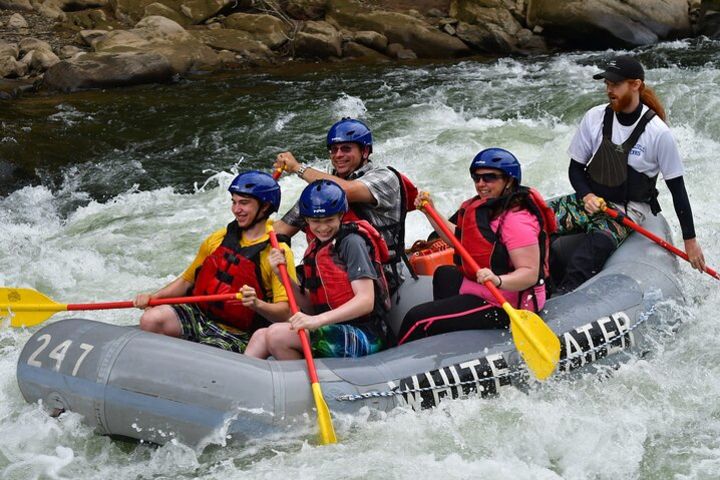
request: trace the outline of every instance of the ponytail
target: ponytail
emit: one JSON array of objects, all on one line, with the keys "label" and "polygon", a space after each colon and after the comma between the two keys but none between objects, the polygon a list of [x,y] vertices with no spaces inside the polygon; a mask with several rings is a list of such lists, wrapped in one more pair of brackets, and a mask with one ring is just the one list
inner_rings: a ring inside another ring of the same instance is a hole
[{"label": "ponytail", "polygon": [[642,81],[640,88],[640,101],[654,111],[655,111],[659,118],[667,123],[665,110],[660,101],[653,90],[649,87]]}]

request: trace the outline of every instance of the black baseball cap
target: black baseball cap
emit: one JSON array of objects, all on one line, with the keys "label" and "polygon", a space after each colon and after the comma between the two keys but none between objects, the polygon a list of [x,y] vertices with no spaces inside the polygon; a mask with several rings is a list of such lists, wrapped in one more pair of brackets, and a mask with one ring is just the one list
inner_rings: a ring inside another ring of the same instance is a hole
[{"label": "black baseball cap", "polygon": [[605,70],[602,72],[594,75],[592,79],[606,79],[612,82],[619,82],[628,79],[637,79],[644,80],[644,70],[641,64],[634,58],[630,56],[625,55],[614,58],[605,65]]}]

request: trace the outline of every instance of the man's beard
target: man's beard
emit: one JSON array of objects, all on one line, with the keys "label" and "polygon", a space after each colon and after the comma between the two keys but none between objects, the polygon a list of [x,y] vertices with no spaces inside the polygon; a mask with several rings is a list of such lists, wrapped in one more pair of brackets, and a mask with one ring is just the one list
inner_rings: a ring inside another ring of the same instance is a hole
[{"label": "man's beard", "polygon": [[631,104],[633,99],[632,92],[628,91],[626,94],[621,97],[617,98],[617,100],[614,104],[611,99],[610,105],[614,112],[618,113],[624,111]]}]

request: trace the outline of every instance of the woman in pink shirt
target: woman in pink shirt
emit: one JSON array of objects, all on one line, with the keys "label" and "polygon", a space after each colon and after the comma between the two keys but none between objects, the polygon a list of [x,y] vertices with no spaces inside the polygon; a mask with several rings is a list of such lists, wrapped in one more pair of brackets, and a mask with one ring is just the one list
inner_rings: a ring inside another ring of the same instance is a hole
[{"label": "woman in pink shirt", "polygon": [[[521,186],[521,167],[516,157],[509,151],[499,148],[488,148],[478,153],[471,163],[470,172],[477,195],[464,202],[456,214],[443,220],[481,268],[475,271],[461,262],[456,266],[444,266],[437,269],[433,277],[433,301],[413,307],[405,316],[399,333],[400,343],[442,333],[461,330],[507,328],[509,324],[508,316],[483,284],[488,279],[499,289],[508,302],[516,308],[537,311],[543,307],[546,298],[545,279],[548,275],[547,262],[549,247],[549,234],[554,228],[554,216],[540,195],[534,190]],[[421,192],[416,201],[418,208],[423,201],[431,203],[428,192]],[[444,236],[432,219],[428,217],[438,234]]]}]

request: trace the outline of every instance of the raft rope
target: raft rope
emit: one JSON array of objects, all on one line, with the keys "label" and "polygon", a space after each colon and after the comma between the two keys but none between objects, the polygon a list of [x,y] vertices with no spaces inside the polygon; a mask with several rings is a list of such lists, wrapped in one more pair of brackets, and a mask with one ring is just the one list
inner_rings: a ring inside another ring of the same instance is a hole
[{"label": "raft rope", "polygon": [[[371,391],[359,394],[347,394],[335,397],[336,401],[352,401],[365,400],[373,398],[391,397],[413,393],[421,393],[436,390],[443,390],[473,384],[477,384],[518,376],[527,376],[528,369],[526,367],[516,369],[502,374],[475,380],[475,379],[456,383],[418,388],[409,388],[402,390]],[[597,352],[623,337],[619,337],[603,343],[591,349],[574,354],[559,361],[558,368],[574,360]],[[641,313],[636,323],[629,327],[623,336],[628,335],[642,324],[654,314],[659,302],[652,305],[647,312]]]}]

